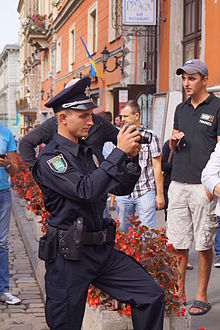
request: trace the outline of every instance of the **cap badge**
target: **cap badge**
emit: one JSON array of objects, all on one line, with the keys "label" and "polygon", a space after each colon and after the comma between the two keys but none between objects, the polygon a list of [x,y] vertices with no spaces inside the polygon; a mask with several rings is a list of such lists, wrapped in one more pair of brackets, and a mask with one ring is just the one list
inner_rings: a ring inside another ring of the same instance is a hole
[{"label": "cap badge", "polygon": [[86,96],[86,97],[90,97],[91,95],[91,91],[89,86],[88,85],[85,89],[85,92],[84,92]]},{"label": "cap badge", "polygon": [[96,167],[98,168],[99,166],[99,161],[96,155],[94,154],[92,154],[93,161]]},{"label": "cap badge", "polygon": [[67,164],[65,159],[64,158],[62,154],[61,154],[59,155],[58,155],[48,160],[47,162],[49,166],[52,170],[53,171],[57,173],[62,173],[66,172],[67,168]]}]

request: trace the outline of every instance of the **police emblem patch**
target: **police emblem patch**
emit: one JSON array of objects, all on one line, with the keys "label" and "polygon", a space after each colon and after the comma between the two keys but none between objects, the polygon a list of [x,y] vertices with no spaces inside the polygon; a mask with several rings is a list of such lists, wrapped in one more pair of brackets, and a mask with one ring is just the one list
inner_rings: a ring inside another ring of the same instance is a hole
[{"label": "police emblem patch", "polygon": [[65,159],[64,158],[62,154],[58,155],[48,160],[47,162],[49,166],[54,172],[58,173],[62,173],[66,172],[67,168],[67,164]]},{"label": "police emblem patch", "polygon": [[93,161],[96,167],[98,168],[99,166],[99,162],[97,156],[94,154],[92,154]]}]

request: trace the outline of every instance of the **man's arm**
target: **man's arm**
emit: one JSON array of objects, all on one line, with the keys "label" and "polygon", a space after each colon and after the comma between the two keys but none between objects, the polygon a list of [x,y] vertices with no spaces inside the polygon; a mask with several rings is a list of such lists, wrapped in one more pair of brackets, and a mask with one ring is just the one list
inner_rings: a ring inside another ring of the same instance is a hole
[{"label": "man's arm", "polygon": [[12,176],[17,172],[18,168],[16,153],[15,151],[10,151],[12,152],[7,152],[7,154],[5,158],[0,158],[0,167],[5,167],[5,168],[9,174],[10,175]]},{"label": "man's arm", "polygon": [[109,122],[103,118],[102,119],[102,126],[104,130],[104,134],[105,142],[111,141],[116,147],[117,144],[117,136],[119,132],[119,130],[113,125]]},{"label": "man's arm", "polygon": [[117,136],[119,132],[119,131],[116,127],[106,120],[100,116],[93,114],[93,119],[94,125],[89,131],[88,137],[86,139],[87,143],[97,148],[101,151],[102,151],[104,143],[107,142],[111,142],[115,145],[117,145]]},{"label": "man's arm", "polygon": [[167,140],[164,145],[162,151],[162,163],[161,161],[162,171],[164,172],[171,173],[172,167],[172,160],[173,154],[170,150],[169,145],[169,141]]},{"label": "man's arm", "polygon": [[30,168],[31,166],[32,168],[35,163],[36,159],[35,152],[34,148],[42,143],[43,143],[47,144],[51,139],[56,130],[56,119],[57,118],[53,117],[44,122],[44,123],[40,125],[25,136],[24,136],[19,145],[19,150],[21,157],[22,161]]},{"label": "man's arm", "polygon": [[218,197],[220,197],[220,175],[219,177],[220,169],[220,142],[218,143],[217,143],[216,147],[204,169],[202,172],[202,176],[201,179],[202,183],[208,191]]},{"label": "man's arm", "polygon": [[154,172],[154,176],[156,189],[156,208],[159,210],[163,209],[164,205],[165,205],[163,189],[163,180],[161,164],[161,156],[157,157],[152,158],[152,163]]}]

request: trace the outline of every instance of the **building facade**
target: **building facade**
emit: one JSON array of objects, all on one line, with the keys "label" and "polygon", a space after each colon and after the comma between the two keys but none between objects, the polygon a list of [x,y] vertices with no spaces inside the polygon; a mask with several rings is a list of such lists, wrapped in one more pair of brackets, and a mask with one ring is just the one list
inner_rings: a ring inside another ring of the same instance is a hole
[{"label": "building facade", "polygon": [[[121,105],[129,99],[137,100],[141,108],[141,114],[142,122],[159,134],[162,141],[169,137],[172,131],[173,117],[176,105],[184,99],[180,77],[176,76],[176,68],[182,65],[188,59],[199,58],[205,61],[209,68],[209,90],[214,92],[218,95],[220,91],[220,69],[217,64],[220,50],[220,30],[218,26],[220,11],[220,2],[213,0],[142,0],[134,2],[123,0],[46,0],[30,1],[20,0],[18,8],[21,14],[23,5],[23,19],[28,18],[27,24],[23,29],[23,43],[26,48],[30,47],[29,54],[21,51],[27,65],[23,70],[26,74],[23,84],[23,89],[30,87],[30,101],[37,103],[33,107],[38,114],[38,120],[42,121],[52,114],[51,110],[46,109],[44,105],[47,100],[64,88],[65,84],[73,78],[91,74],[91,64],[81,39],[82,38],[101,76],[99,77],[92,75],[92,95],[100,111],[111,111],[115,117],[120,111]],[[154,17],[148,25],[141,23],[152,13]],[[27,68],[30,74],[37,77],[29,80],[34,86],[27,82]],[[140,23],[126,22],[126,20],[138,18]],[[108,61],[103,60],[107,53]],[[126,16],[130,9],[132,15]],[[34,14],[35,22],[30,18]],[[37,59],[34,63],[33,58]],[[29,6],[27,11],[27,2]]]},{"label": "building facade", "polygon": [[10,128],[14,135],[19,136],[18,120],[19,121],[18,113],[16,111],[16,100],[19,95],[19,66],[20,62],[19,51],[19,45],[6,45],[0,55],[0,121],[4,126]]},{"label": "building facade", "polygon": [[19,32],[20,58],[20,94],[18,100],[17,98],[16,106],[19,113],[20,121],[20,135],[22,136],[26,134],[29,128],[34,126],[37,122],[40,123],[40,85],[41,81],[40,62],[40,55],[37,49],[31,45],[28,41],[29,33],[28,25],[29,23],[29,19],[33,14],[38,12],[38,0],[19,0],[17,10],[19,12],[20,18],[20,24],[21,28]]}]

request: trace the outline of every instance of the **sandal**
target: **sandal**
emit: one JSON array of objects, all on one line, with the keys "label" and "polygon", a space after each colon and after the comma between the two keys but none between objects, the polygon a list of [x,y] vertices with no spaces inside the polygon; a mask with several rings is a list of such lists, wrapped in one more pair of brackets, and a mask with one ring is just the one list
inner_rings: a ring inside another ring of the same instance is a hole
[{"label": "sandal", "polygon": [[193,265],[191,265],[188,261],[186,269],[189,270],[193,270],[194,269]]},{"label": "sandal", "polygon": [[[211,308],[211,304],[208,303],[203,301],[197,300],[195,300],[191,306],[189,310],[189,313],[190,315],[195,316],[206,314]],[[193,307],[194,308],[200,309],[200,312],[192,312],[190,311]]]}]

